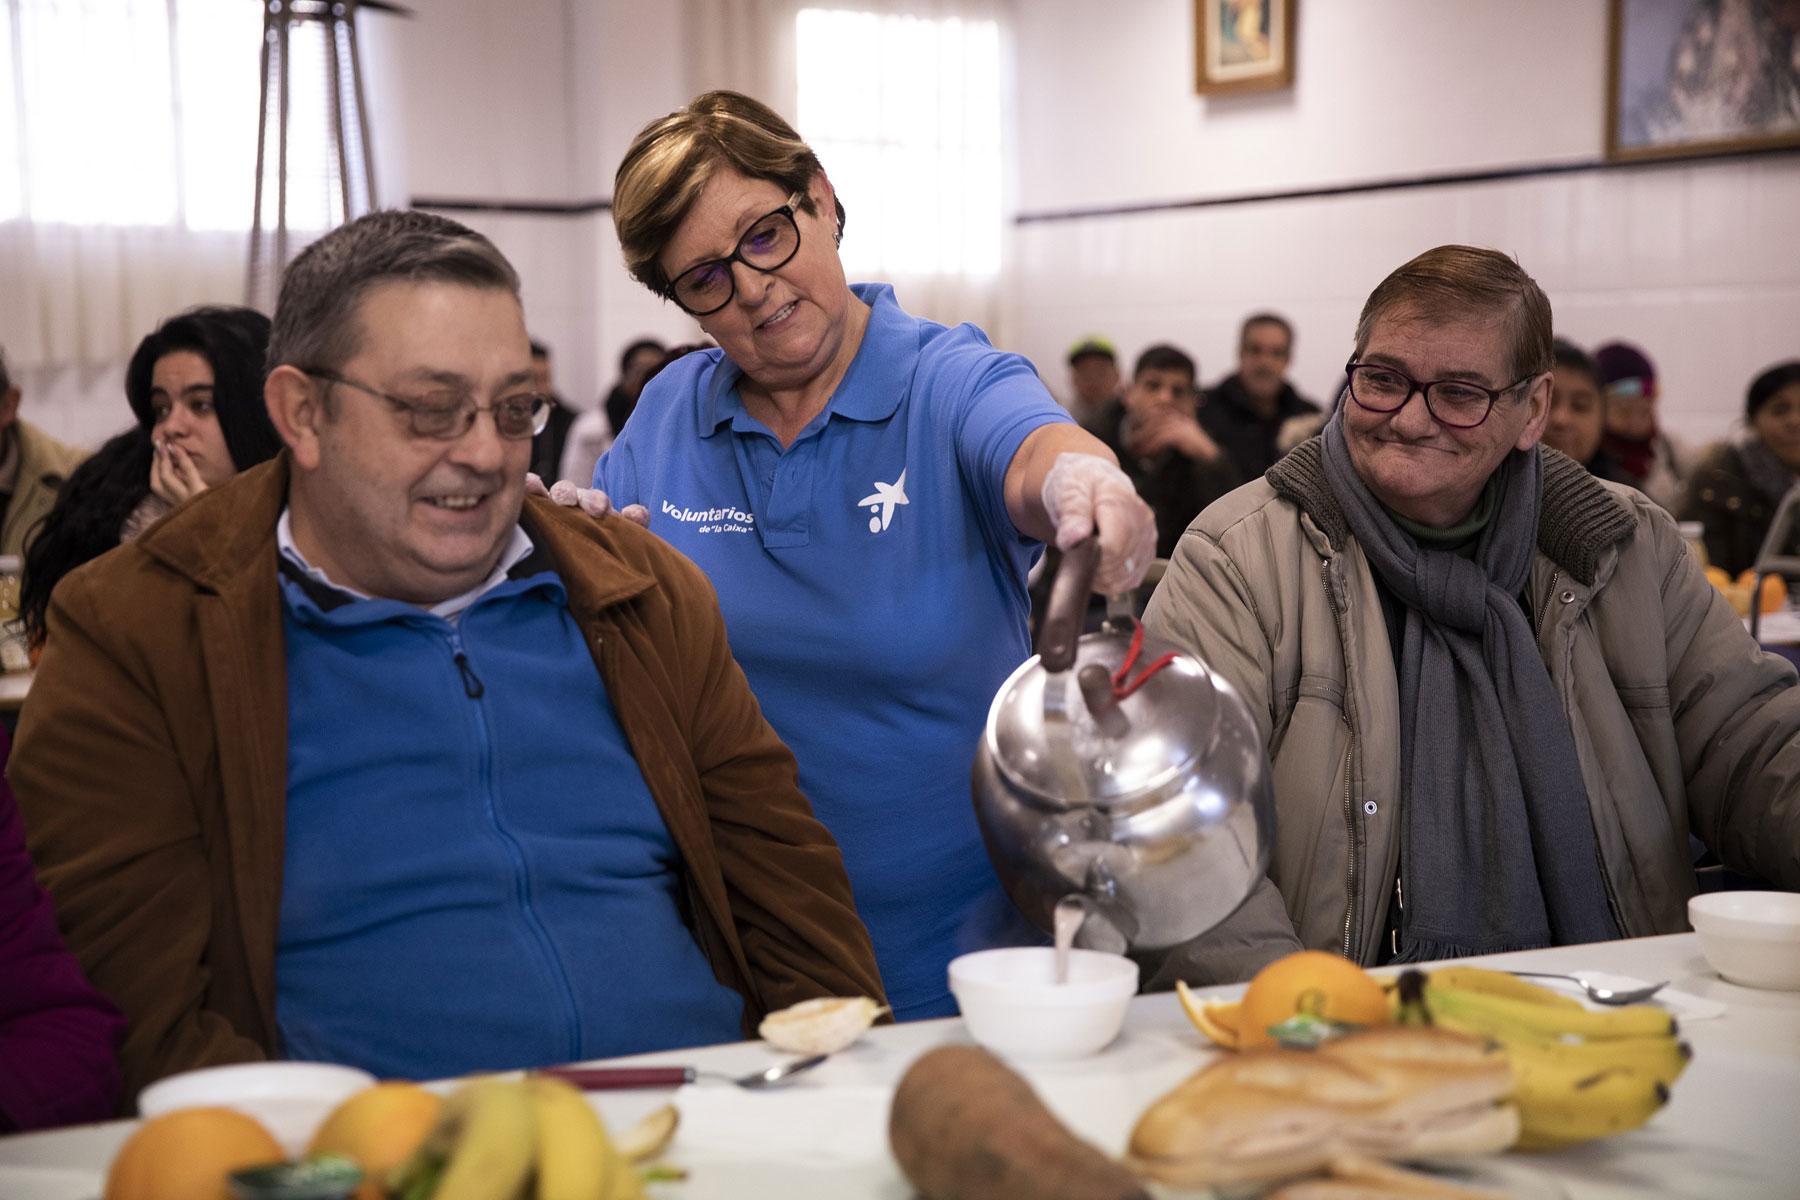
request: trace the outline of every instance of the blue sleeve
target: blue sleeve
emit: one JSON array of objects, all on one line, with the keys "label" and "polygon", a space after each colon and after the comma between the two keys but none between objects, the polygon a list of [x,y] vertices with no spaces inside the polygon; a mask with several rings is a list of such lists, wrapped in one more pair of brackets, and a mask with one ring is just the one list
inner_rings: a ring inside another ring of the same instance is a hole
[{"label": "blue sleeve", "polygon": [[952,431],[962,477],[975,499],[987,535],[995,546],[1037,544],[1018,531],[1006,509],[1004,483],[1008,468],[1027,437],[1039,427],[1057,423],[1072,423],[1072,418],[1050,395],[1030,362],[1020,355],[986,349],[973,364],[953,418]]},{"label": "blue sleeve", "polygon": [[621,436],[603,453],[595,464],[592,486],[606,493],[616,509],[635,503],[644,503],[640,493],[631,446]]}]

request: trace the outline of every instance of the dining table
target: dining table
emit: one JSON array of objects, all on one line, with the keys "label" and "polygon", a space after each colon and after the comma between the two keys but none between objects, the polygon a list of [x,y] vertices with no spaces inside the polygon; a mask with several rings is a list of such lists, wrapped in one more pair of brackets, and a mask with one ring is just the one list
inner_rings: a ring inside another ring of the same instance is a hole
[{"label": "dining table", "polygon": [[[1474,1176],[1518,1200],[1680,1197],[1696,1200],[1800,1198],[1800,992],[1761,990],[1726,983],[1707,963],[1694,933],[1527,951],[1469,960],[1512,970],[1609,974],[1668,984],[1671,1008],[1684,1003],[1681,1033],[1695,1054],[1666,1106],[1641,1129],[1553,1153],[1500,1155]],[[680,1127],[660,1161],[685,1173],[685,1178],[649,1185],[652,1200],[844,1200],[855,1197],[904,1200],[914,1194],[887,1149],[886,1126],[893,1089],[912,1062],[932,1048],[971,1040],[960,1018],[875,1026],[855,1044],[777,1088],[752,1092],[724,1080],[769,1066],[785,1057],[759,1041],[610,1060],[604,1065],[682,1064],[710,1074],[681,1088],[589,1093],[608,1126],[617,1129],[672,1101],[681,1113]],[[1068,1128],[1109,1153],[1122,1153],[1134,1124],[1147,1106],[1220,1054],[1191,1024],[1173,993],[1134,997],[1118,1037],[1099,1054],[1067,1061],[1019,1061],[1012,1063]],[[109,1161],[136,1123],[116,1122],[0,1138],[0,1198],[7,1200],[96,1200]],[[1196,990],[1201,997],[1241,995],[1239,984]]]}]

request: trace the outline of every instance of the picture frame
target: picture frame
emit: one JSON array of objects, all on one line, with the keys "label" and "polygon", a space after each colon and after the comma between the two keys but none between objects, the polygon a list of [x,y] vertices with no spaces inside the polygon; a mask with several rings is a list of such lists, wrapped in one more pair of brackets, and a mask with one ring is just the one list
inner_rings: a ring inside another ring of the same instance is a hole
[{"label": "picture frame", "polygon": [[1800,35],[1778,19],[1772,0],[1609,0],[1608,60],[1605,147],[1610,161],[1633,161],[1703,156],[1800,145]]},{"label": "picture frame", "polygon": [[1284,89],[1293,85],[1297,0],[1194,0],[1196,93],[1211,96]]}]

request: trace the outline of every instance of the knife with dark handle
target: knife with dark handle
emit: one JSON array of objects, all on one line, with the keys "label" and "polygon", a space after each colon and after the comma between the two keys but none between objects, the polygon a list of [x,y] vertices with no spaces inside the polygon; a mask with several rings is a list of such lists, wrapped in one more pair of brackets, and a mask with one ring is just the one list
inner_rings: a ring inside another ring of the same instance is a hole
[{"label": "knife with dark handle", "polygon": [[678,1066],[656,1067],[570,1067],[548,1067],[532,1073],[537,1075],[560,1079],[584,1091],[644,1088],[675,1088],[695,1081],[697,1074],[695,1068]]}]

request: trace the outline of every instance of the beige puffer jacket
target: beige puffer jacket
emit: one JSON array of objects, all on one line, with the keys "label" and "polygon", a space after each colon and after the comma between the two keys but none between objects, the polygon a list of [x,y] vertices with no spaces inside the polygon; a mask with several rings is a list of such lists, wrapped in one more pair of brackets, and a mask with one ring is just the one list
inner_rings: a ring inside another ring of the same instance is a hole
[{"label": "beige puffer jacket", "polygon": [[[1732,609],[1705,580],[1668,515],[1635,491],[1598,482],[1572,460],[1546,448],[1538,549],[1528,585],[1530,615],[1545,662],[1571,722],[1599,844],[1601,869],[1616,921],[1629,937],[1684,931],[1686,899],[1697,889],[1687,833],[1698,836],[1731,867],[1785,888],[1800,888],[1800,692],[1792,666],[1758,650]],[[1221,928],[1151,963],[1151,986],[1245,979],[1266,961],[1301,946],[1337,951],[1366,964],[1375,960],[1397,871],[1400,789],[1398,690],[1388,634],[1369,566],[1325,483],[1320,441],[1313,438],[1254,482],[1210,506],[1185,533],[1144,618],[1149,632],[1201,656],[1239,689],[1269,740],[1279,829],[1266,884]]]}]

